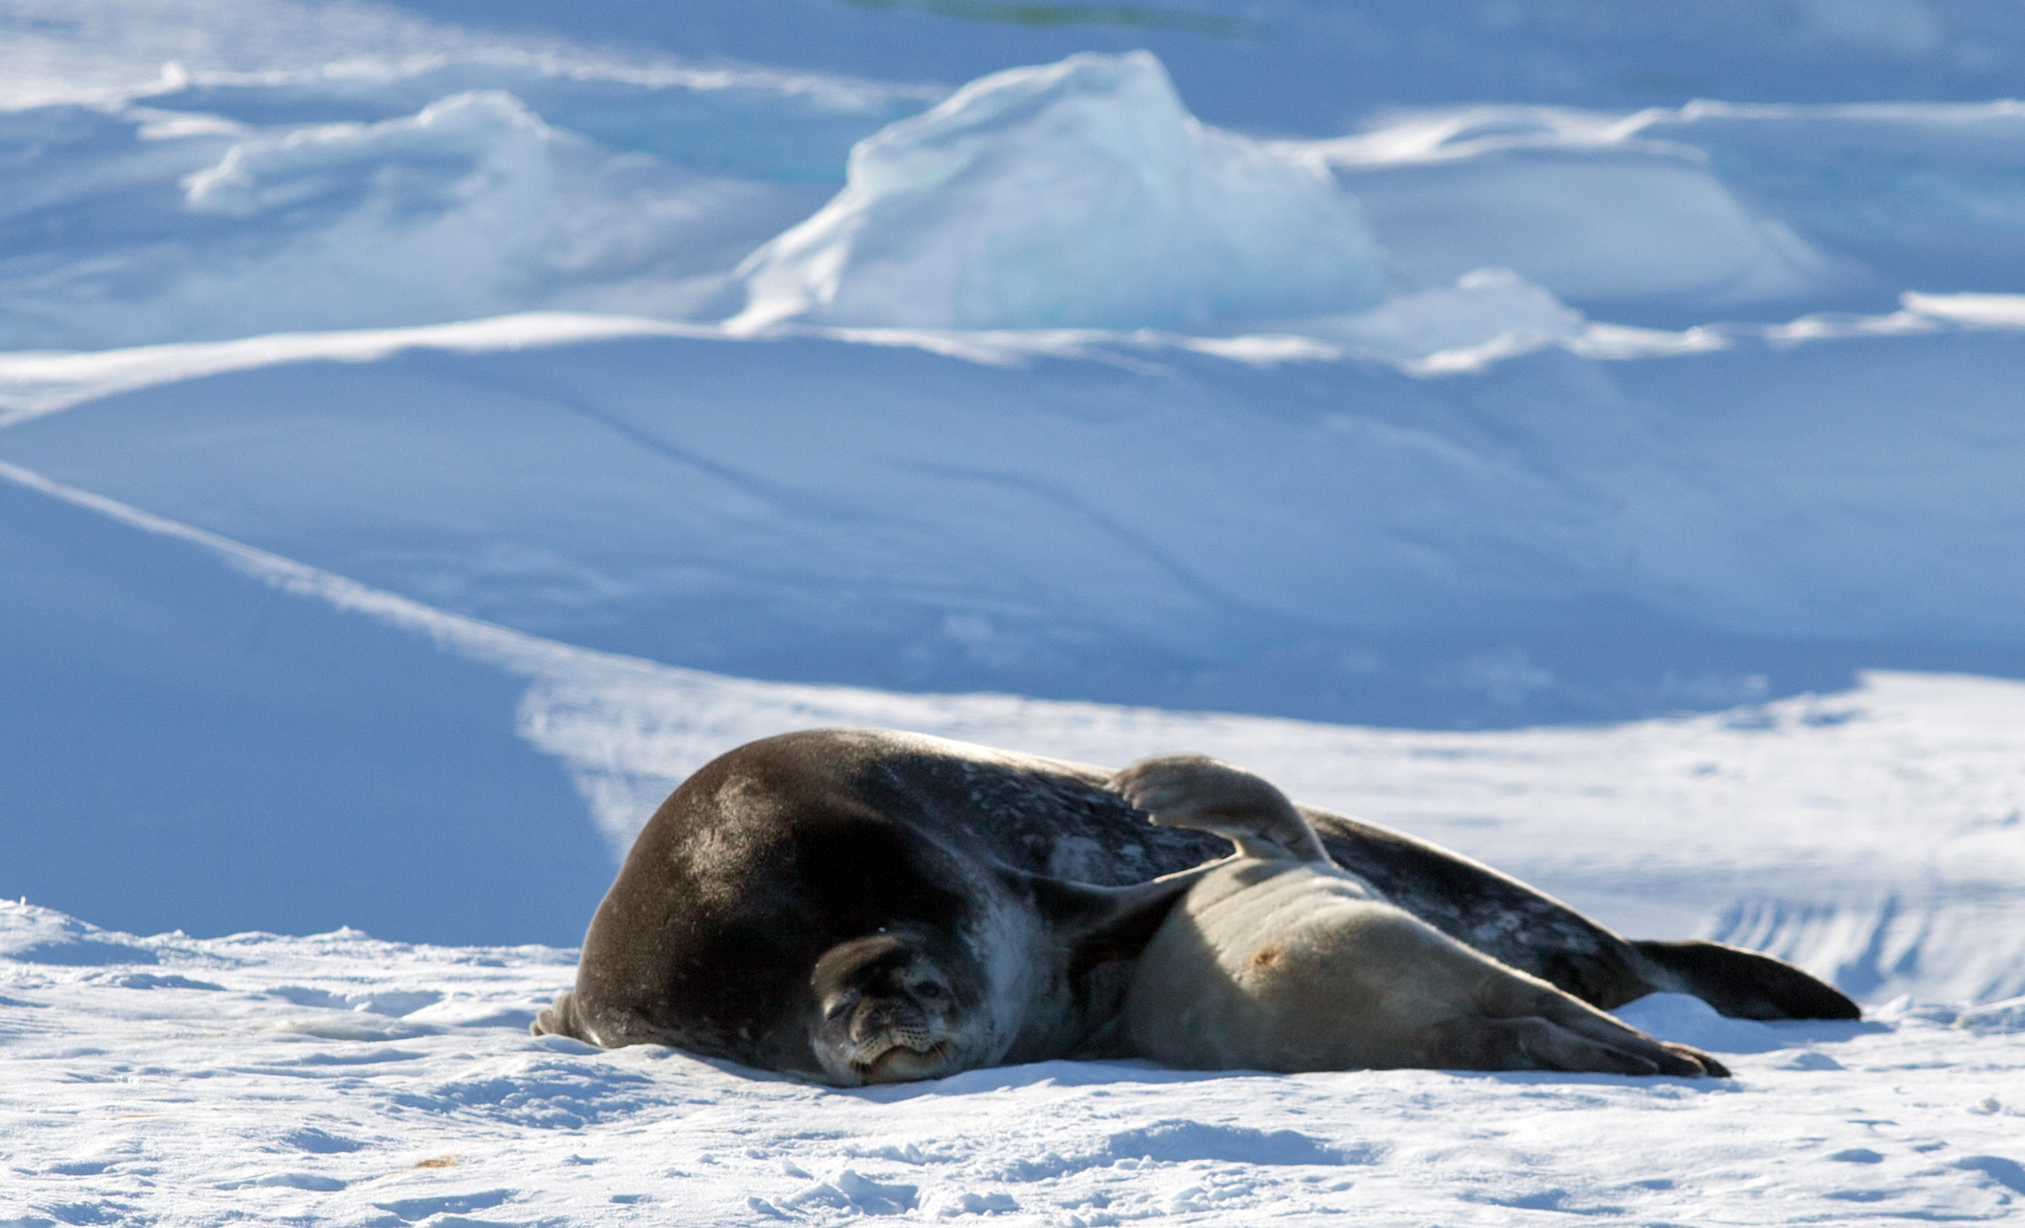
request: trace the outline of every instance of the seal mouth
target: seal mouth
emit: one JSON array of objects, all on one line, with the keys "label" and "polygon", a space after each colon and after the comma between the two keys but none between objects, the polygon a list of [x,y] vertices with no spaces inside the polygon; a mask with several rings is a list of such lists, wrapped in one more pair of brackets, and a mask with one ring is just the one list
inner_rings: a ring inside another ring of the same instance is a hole
[{"label": "seal mouth", "polygon": [[951,1054],[952,1044],[948,1038],[930,1041],[925,1038],[903,1037],[882,1048],[872,1045],[859,1045],[860,1054],[873,1053],[877,1056],[853,1056],[848,1062],[850,1069],[866,1083],[901,1082],[933,1077],[943,1068]]}]

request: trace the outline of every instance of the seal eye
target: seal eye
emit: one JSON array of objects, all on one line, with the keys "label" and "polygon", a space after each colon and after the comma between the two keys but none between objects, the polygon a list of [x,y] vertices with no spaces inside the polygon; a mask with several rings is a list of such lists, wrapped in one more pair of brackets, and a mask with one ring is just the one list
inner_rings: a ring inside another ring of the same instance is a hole
[{"label": "seal eye", "polygon": [[915,994],[924,1001],[933,1002],[941,1002],[948,998],[948,992],[941,984],[931,981],[922,983],[914,989]]}]

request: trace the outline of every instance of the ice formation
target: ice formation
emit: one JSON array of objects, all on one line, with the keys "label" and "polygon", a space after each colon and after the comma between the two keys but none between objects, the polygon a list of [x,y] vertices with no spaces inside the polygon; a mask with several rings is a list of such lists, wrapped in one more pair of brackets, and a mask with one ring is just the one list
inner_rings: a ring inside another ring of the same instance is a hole
[{"label": "ice formation", "polygon": [[925,115],[896,123],[853,149],[846,188],[821,211],[756,252],[741,268],[750,299],[734,326],[749,329],[788,318],[810,323],[971,329],[1197,327],[1269,315],[1311,314],[1369,305],[1380,290],[1379,252],[1354,203],[1313,166],[1254,141],[1203,126],[1185,111],[1160,63],[1147,53],[1079,55],[1045,67],[1008,70],[977,80]]}]

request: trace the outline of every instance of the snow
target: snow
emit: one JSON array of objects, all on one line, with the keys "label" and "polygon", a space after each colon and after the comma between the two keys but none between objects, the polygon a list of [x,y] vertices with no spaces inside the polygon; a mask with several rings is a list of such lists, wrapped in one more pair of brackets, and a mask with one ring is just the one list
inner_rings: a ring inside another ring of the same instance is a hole
[{"label": "snow", "polygon": [[[2025,683],[1878,672],[1855,691],[1613,726],[1458,733],[1373,729],[1001,696],[926,696],[736,679],[579,649],[459,617],[8,469],[16,497],[54,496],[64,536],[85,558],[16,598],[14,651],[26,656],[106,654],[107,631],[38,596],[77,588],[76,572],[100,568],[137,587],[167,552],[190,578],[173,588],[156,580],[148,599],[190,622],[219,618],[218,580],[229,577],[247,604],[264,584],[294,596],[278,608],[266,601],[260,639],[230,632],[209,658],[189,650],[190,677],[153,671],[171,693],[201,691],[222,655],[249,686],[275,692],[315,687],[325,725],[234,735],[283,759],[276,767],[338,782],[361,776],[338,752],[382,756],[381,787],[418,789],[432,769],[385,758],[388,730],[346,729],[354,687],[396,710],[416,702],[385,693],[396,681],[438,692],[431,708],[462,714],[467,734],[430,712],[432,749],[503,762],[509,726],[571,779],[593,820],[572,825],[556,801],[533,813],[526,783],[511,805],[482,796],[428,801],[429,829],[454,843],[462,830],[485,829],[489,874],[527,878],[502,920],[435,896],[355,886],[402,863],[424,877],[469,854],[424,847],[395,855],[350,819],[339,842],[320,848],[300,826],[269,835],[260,824],[186,826],[173,864],[152,844],[123,853],[140,864],[109,869],[27,844],[31,872],[14,880],[51,904],[86,900],[164,925],[195,912],[166,884],[115,905],[105,895],[153,878],[214,882],[242,916],[276,915],[277,904],[232,887],[248,870],[247,840],[280,841],[268,890],[301,917],[344,907],[396,935],[491,926],[567,942],[572,898],[586,898],[669,788],[722,750],[784,728],[879,724],[1104,764],[1187,747],[1253,766],[1300,798],[1414,831],[1509,871],[1634,935],[1694,931],[1789,957],[1873,1003],[1909,993],[1944,1001],[1995,1001],[2025,995],[2025,868],[2015,836],[2025,800]],[[25,723],[60,764],[64,739],[88,738],[97,714],[29,707]],[[133,819],[72,803],[71,823],[104,833],[92,846],[117,849]],[[180,768],[201,799],[219,766],[203,760]],[[339,614],[340,631],[292,629],[324,606]],[[419,674],[415,638],[452,656]],[[281,656],[288,672],[271,683],[250,672]],[[395,831],[411,806],[379,802]],[[75,514],[88,509],[113,518],[105,528]],[[357,807],[356,789],[334,804]]]},{"label": "snow", "polygon": [[[0,1225],[279,1218],[340,1225],[993,1219],[1048,1224],[1301,1221],[1783,1223],[2015,1218],[2025,989],[2025,582],[2018,387],[2025,382],[2025,9],[1977,0],[1377,5],[1299,3],[598,5],[0,0],[0,896],[0,1101]],[[1623,1008],[1634,1025],[1724,1054],[1732,1082],[1404,1072],[1277,1076],[1059,1062],[841,1092],[652,1048],[607,1053],[527,1034],[629,841],[676,780],[748,738],[829,724],[885,725],[1101,763],[1196,749],[1259,769],[1297,797],[1411,831],[1523,878],[1632,937],[1712,937],[1791,958],[1865,1003],[1861,1024],[1748,1023],[1665,994]]]},{"label": "snow", "polygon": [[[1648,714],[1835,685],[1850,667],[2006,668],[2020,601],[2016,386],[2025,335],[1960,299],[1912,299],[1922,310],[1626,338],[1574,320],[1510,277],[1489,274],[1345,323],[1381,340],[1439,321],[1467,340],[1488,327],[1458,302],[1528,303],[1541,328],[1400,367],[1318,345],[1276,358],[1164,335],[879,333],[806,329],[748,337],[702,326],[563,316],[0,360],[6,458],[49,477],[455,612],[602,649],[747,676],[947,690],[977,689],[1363,720],[1477,724]],[[1599,664],[1599,644],[1564,627],[1594,627],[1622,649]],[[1863,660],[1861,640],[1918,646]],[[1823,643],[1816,666],[1789,642]]]},{"label": "snow", "polygon": [[822,210],[753,253],[741,268],[750,298],[732,326],[751,330],[789,318],[824,324],[973,329],[1200,326],[1272,312],[1308,314],[1366,305],[1377,297],[1380,258],[1354,202],[1339,194],[1319,169],[1237,136],[1206,129],[1186,113],[1159,61],[1141,51],[1116,58],[1082,54],[1042,68],[1008,70],[973,82],[924,115],[895,124],[853,149],[845,189]]},{"label": "snow", "polygon": [[935,1223],[981,1215],[1012,1224],[1237,1223],[1334,1217],[1498,1225],[1578,1212],[1608,1223],[2008,1219],[2025,1184],[2016,1156],[2020,1060],[2016,1035],[1906,1015],[1887,1022],[1767,1025],[1697,1017],[1692,1000],[1644,1001],[1625,1010],[1634,1023],[1720,1049],[1739,1077],[1726,1082],[1410,1071],[1289,1076],[1172,1073],[1141,1064],[1052,1063],[979,1071],[936,1082],[847,1091],[819,1088],[647,1046],[606,1053],[560,1038],[528,1038],[524,1021],[570,974],[570,953],[542,947],[411,947],[345,931],[311,937],[131,938],[13,903],[0,905],[0,941],[41,940],[31,959],[0,962],[0,1057],[8,1090],[0,1121],[9,1144],[0,1212],[21,1224],[94,1223],[157,1213],[188,1224],[250,1216],[342,1224],[843,1222],[864,1214]]}]

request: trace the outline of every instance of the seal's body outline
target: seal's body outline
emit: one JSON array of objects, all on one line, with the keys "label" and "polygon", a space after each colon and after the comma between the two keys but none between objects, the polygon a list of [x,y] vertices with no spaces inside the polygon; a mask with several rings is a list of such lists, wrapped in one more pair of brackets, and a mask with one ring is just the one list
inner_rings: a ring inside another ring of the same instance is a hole
[{"label": "seal's body outline", "polygon": [[1143,759],[1116,776],[1111,784],[1159,823],[1213,831],[1235,842],[1239,852],[1195,880],[1142,951],[1123,1006],[1122,1031],[1136,1053],[1167,1065],[1195,1069],[1257,1069],[1286,1072],[1413,1068],[1595,1072],[1635,1075],[1726,1076],[1729,1072],[1709,1054],[1658,1041],[1551,985],[1479,953],[1376,895],[1365,882],[1335,864],[1297,809],[1270,783],[1250,772],[1196,754]]},{"label": "seal's body outline", "polygon": [[[883,729],[815,729],[749,742],[706,764],[675,790],[642,831],[588,929],[575,986],[532,1026],[609,1047],[652,1042],[839,1085],[944,1075],[980,1066],[1054,1058],[1130,1056],[1115,1026],[1134,960],[1176,901],[1229,847],[1212,833],[1154,826],[1107,785],[1113,773],[1086,765]],[[1357,819],[1301,807],[1331,859],[1392,903],[1479,952],[1606,1010],[1658,989],[1698,994],[1723,1013],[1755,1018],[1855,1017],[1853,1003],[1779,960],[1710,943],[1631,943],[1523,884],[1450,851]]]}]

